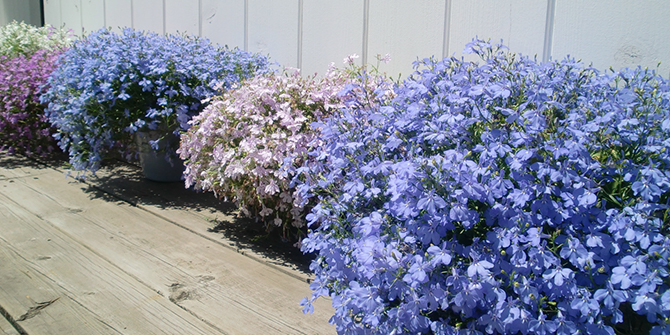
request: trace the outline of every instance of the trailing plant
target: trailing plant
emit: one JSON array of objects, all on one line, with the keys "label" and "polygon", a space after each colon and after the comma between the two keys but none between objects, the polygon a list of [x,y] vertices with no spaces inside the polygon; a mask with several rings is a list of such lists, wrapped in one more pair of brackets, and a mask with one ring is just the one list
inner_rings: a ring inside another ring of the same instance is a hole
[{"label": "trailing plant", "polygon": [[0,28],[0,150],[5,150],[9,153],[19,152],[28,155],[35,153],[44,156],[55,149],[55,142],[51,136],[54,131],[44,114],[44,107],[40,102],[40,95],[46,91],[44,86],[58,56],[75,38],[71,31],[63,29],[58,29],[48,26],[39,28],[23,23],[14,21]]},{"label": "trailing plant", "polygon": [[28,155],[35,153],[43,156],[53,151],[56,147],[56,142],[51,136],[54,131],[44,113],[44,107],[40,102],[39,98],[46,90],[45,85],[59,55],[59,51],[40,50],[28,55],[19,55],[12,58],[5,56],[0,56],[0,96],[2,100],[0,104],[0,150],[5,150],[9,153],[19,152]]},{"label": "trailing plant", "polygon": [[573,59],[544,63],[508,52],[504,47],[474,40],[466,49],[482,57],[479,64],[452,58],[418,61],[416,72],[395,89],[396,98],[374,101],[364,94],[318,126],[323,144],[309,153],[314,158],[296,174],[297,192],[304,201],[317,201],[307,218],[309,234],[303,241],[303,251],[317,253],[311,268],[315,273],[312,296],[303,300],[304,312],[311,312],[313,299],[329,295],[336,312],[331,320],[342,334],[604,334],[670,334],[670,297],[668,267],[670,256],[670,213],[668,209],[670,182],[670,83],[650,70],[639,69],[602,73]]},{"label": "trailing plant", "polygon": [[40,102],[39,98],[46,90],[44,85],[55,66],[55,62],[58,57],[58,52],[40,50],[30,55],[19,55],[13,58],[5,56],[0,56],[0,96],[3,100],[0,104],[0,150],[5,150],[9,153],[19,152],[28,155],[35,153],[43,156],[53,151],[56,143],[51,135],[54,131],[44,113],[44,107]]},{"label": "trailing plant", "polygon": [[191,128],[182,138],[180,155],[186,162],[185,182],[187,187],[193,185],[197,189],[212,191],[220,198],[230,199],[239,206],[242,215],[263,219],[269,229],[280,226],[285,237],[294,237],[304,225],[304,206],[299,206],[295,203],[290,182],[293,172],[281,166],[301,166],[311,147],[318,144],[310,124],[327,116],[342,105],[342,98],[338,94],[347,84],[346,73],[332,68],[322,78],[302,77],[298,70],[285,69],[282,73],[260,75],[246,81],[235,89],[213,98],[208,107],[191,121]]},{"label": "trailing plant", "polygon": [[[61,148],[69,154],[71,165],[75,171],[97,171],[102,159],[111,155],[122,154],[129,159],[133,153],[133,136],[136,132],[158,130],[167,134],[171,132],[177,135],[189,128],[188,121],[205,107],[202,101],[218,92],[229,89],[238,81],[269,70],[268,59],[263,56],[212,44],[207,39],[185,35],[163,35],[126,28],[120,34],[104,28],[76,42],[61,56],[58,67],[49,80],[51,87],[43,97],[43,102],[50,104],[45,113],[58,131],[56,135]],[[158,149],[161,139],[152,141],[153,148]],[[165,153],[168,158],[174,154],[174,149]]]},{"label": "trailing plant", "polygon": [[49,25],[42,27],[37,27],[21,22],[14,21],[4,26],[0,27],[0,56],[4,56],[11,58],[18,56],[28,56],[40,50],[44,50],[48,52],[58,52],[63,49],[68,47],[76,38],[71,30],[62,28],[55,28]]}]

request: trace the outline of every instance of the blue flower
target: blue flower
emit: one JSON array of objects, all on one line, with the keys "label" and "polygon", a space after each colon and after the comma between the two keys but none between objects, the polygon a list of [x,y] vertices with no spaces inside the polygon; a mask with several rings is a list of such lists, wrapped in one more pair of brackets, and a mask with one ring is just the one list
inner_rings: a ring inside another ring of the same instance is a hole
[{"label": "blue flower", "polygon": [[541,312],[537,319],[532,320],[529,322],[528,329],[534,333],[539,335],[552,334],[556,334],[556,323],[551,320],[546,320],[547,317]]},{"label": "blue flower", "polygon": [[[504,47],[476,39],[467,48],[482,59],[477,63],[455,58],[419,60],[413,74],[400,83],[389,85],[372,72],[352,73],[361,82],[340,93],[348,98],[347,107],[317,125],[323,142],[308,154],[316,160],[306,165],[301,176],[294,181],[314,209],[309,217],[312,229],[303,243],[303,250],[318,253],[312,269],[334,299],[337,332],[355,334],[403,332],[430,333],[614,334],[614,326],[645,316],[648,323],[639,327],[661,333],[670,312],[668,216],[670,192],[670,82],[649,70],[633,69],[604,74],[571,58],[544,63],[507,52]],[[363,324],[363,308],[355,299],[347,300],[346,286],[354,280],[375,286],[381,302],[372,312],[378,325],[373,329]],[[358,255],[370,233],[380,242],[372,262]],[[373,212],[385,218],[373,226],[365,219]]]},{"label": "blue flower", "polygon": [[624,302],[628,300],[628,295],[627,291],[614,289],[612,282],[608,281],[606,284],[606,288],[596,290],[594,294],[594,299],[598,300],[603,302],[605,307],[612,309],[616,307],[620,303]]},{"label": "blue flower", "polygon": [[472,261],[467,269],[467,273],[469,277],[473,277],[477,276],[486,277],[490,273],[489,269],[493,268],[494,265],[490,262],[484,259],[480,259],[480,255],[475,253],[471,253]]},{"label": "blue flower", "polygon": [[132,133],[142,130],[160,128],[164,131],[177,133],[188,128],[188,121],[203,108],[202,101],[218,92],[209,82],[217,79],[226,90],[234,83],[259,73],[271,71],[266,57],[215,45],[202,38],[184,35],[162,35],[125,28],[120,34],[107,29],[98,30],[73,43],[72,47],[60,56],[59,65],[49,78],[50,89],[41,97],[42,103],[47,104],[46,114],[59,133],[59,146],[70,155],[70,162],[77,171],[96,171],[103,157],[119,153],[125,157],[131,154]]}]

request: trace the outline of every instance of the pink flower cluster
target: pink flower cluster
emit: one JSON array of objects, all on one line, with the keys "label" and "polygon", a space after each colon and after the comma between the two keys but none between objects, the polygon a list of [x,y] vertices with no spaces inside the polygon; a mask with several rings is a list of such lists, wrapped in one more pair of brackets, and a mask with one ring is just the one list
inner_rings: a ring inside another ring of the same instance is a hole
[{"label": "pink flower cluster", "polygon": [[55,142],[52,136],[53,130],[48,120],[44,114],[44,107],[40,102],[39,98],[45,91],[45,85],[59,55],[60,51],[40,50],[30,55],[21,55],[11,58],[4,56],[0,56],[0,150],[6,150],[10,153],[19,152],[29,155],[36,153],[44,156],[55,148]]},{"label": "pink flower cluster", "polygon": [[246,216],[261,218],[269,228],[273,226],[281,227],[285,233],[293,227],[298,228],[304,226],[305,208],[295,199],[290,182],[295,169],[307,159],[307,154],[313,146],[319,145],[312,123],[321,120],[343,106],[343,97],[338,95],[350,81],[348,73],[331,68],[323,78],[302,77],[297,70],[286,70],[282,73],[261,75],[244,82],[237,88],[211,100],[205,110],[190,121],[191,127],[181,138],[180,157],[186,161],[185,182],[187,187],[214,192],[220,198],[225,198],[237,204],[241,213]]}]

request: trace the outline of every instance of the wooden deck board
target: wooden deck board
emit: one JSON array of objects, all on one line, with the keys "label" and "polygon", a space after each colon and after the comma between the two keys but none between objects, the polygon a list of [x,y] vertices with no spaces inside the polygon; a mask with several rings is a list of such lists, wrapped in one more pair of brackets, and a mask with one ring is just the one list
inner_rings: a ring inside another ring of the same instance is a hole
[{"label": "wooden deck board", "polygon": [[0,335],[20,335],[18,331],[11,325],[9,321],[7,321],[1,314],[0,316]]},{"label": "wooden deck board", "polygon": [[[53,296],[47,296],[35,301],[37,306],[51,302],[40,313],[50,308],[59,306],[61,298],[69,298],[85,309],[95,314],[97,321],[92,324],[102,323],[114,330],[126,334],[214,334],[218,331],[177,306],[142,283],[115,267],[68,236],[7,197],[3,192],[0,196],[0,242],[5,254],[19,264],[16,268],[27,268],[26,272],[42,279],[53,287]],[[57,316],[39,323],[39,327],[32,328],[33,318],[25,318],[24,322],[20,320],[31,309],[27,309],[22,313],[11,316],[30,334],[105,334],[111,331],[97,332],[81,331],[81,327],[92,323],[80,321],[79,316],[84,314],[61,313],[60,316],[68,316],[68,320],[59,320]],[[21,288],[6,293],[15,295],[16,302],[26,295]],[[50,326],[58,321],[63,328],[54,329]],[[11,299],[0,303],[11,305]],[[8,311],[13,308],[5,307]]]},{"label": "wooden deck board", "polygon": [[[326,322],[333,311],[327,300],[320,300],[315,315],[303,315],[298,304],[299,300],[310,293],[307,283],[291,270],[281,270],[251,259],[202,236],[206,232],[207,222],[200,216],[187,211],[161,208],[157,204],[150,209],[131,206],[124,202],[104,200],[93,195],[86,184],[64,178],[62,172],[46,169],[34,175],[26,170],[0,172],[9,179],[0,180],[0,192],[42,220],[42,225],[47,224],[96,257],[102,262],[140,283],[155,295],[203,321],[208,325],[223,332],[233,334],[333,334],[335,328]],[[0,204],[8,202],[0,197]],[[192,230],[201,230],[198,235]],[[4,300],[0,296],[0,307]],[[95,306],[92,311],[99,312]]]},{"label": "wooden deck board", "polygon": [[[6,311],[19,326],[22,330],[37,334],[71,334],[75,333],[104,334],[120,334],[117,330],[106,324],[96,315],[72,299],[69,293],[63,290],[52,282],[43,274],[31,268],[30,263],[48,261],[47,256],[42,256],[33,261],[25,259],[3,240],[0,246],[0,263],[2,267],[0,274],[0,300]],[[38,243],[34,239],[30,242]],[[10,327],[17,333],[14,327]],[[7,219],[2,216],[3,221]]]}]

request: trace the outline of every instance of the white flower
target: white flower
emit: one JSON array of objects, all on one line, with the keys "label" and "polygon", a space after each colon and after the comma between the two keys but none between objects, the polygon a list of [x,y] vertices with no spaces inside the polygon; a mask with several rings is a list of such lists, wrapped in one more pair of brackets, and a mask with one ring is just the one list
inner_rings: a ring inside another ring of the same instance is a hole
[{"label": "white flower", "polygon": [[354,64],[354,60],[359,58],[359,56],[355,53],[348,56],[343,60],[344,64]]}]

